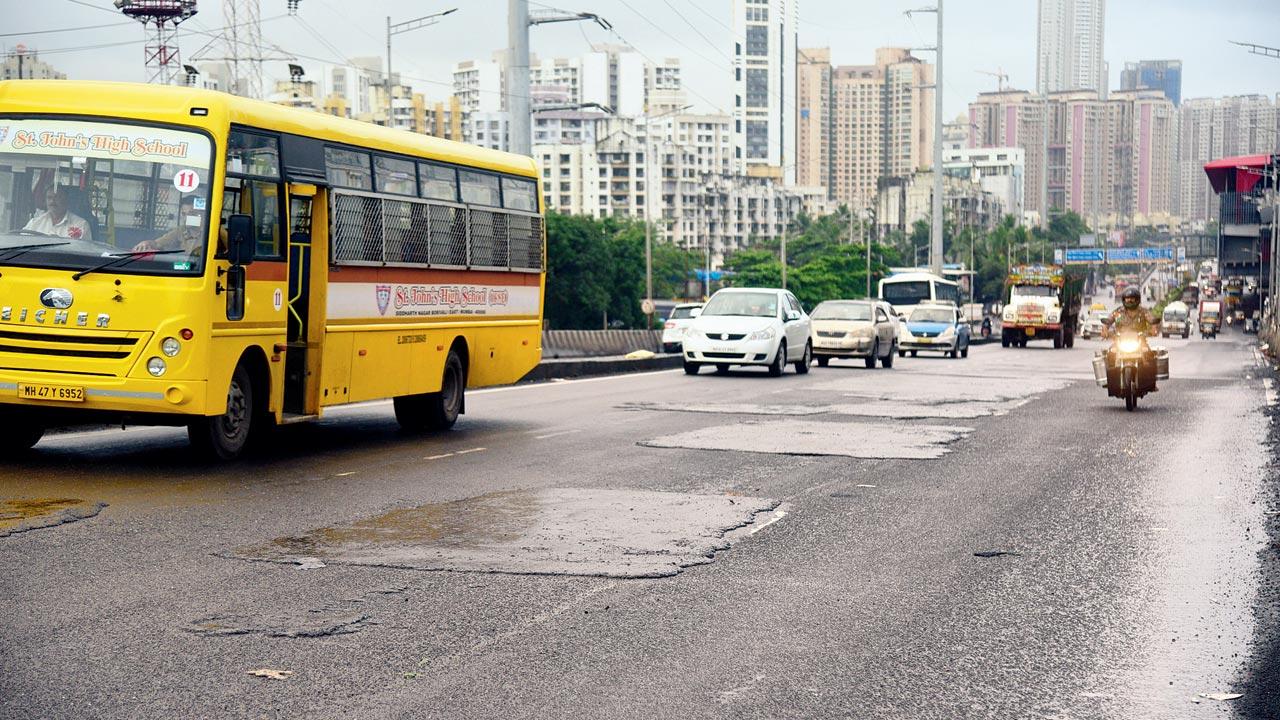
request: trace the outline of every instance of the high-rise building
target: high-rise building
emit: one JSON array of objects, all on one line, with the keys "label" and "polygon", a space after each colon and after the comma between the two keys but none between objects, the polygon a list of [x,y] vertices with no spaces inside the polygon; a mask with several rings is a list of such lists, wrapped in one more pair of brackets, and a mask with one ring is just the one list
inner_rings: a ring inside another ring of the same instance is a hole
[{"label": "high-rise building", "polygon": [[934,68],[901,48],[880,48],[876,52],[874,65],[831,67],[828,49],[807,49],[800,52],[798,83],[796,178],[798,185],[826,187],[832,199],[858,208],[869,207],[882,179],[908,176],[933,165],[933,91],[925,87],[933,82]]},{"label": "high-rise building", "polygon": [[39,60],[37,51],[29,49],[24,45],[20,44],[15,47],[13,51],[4,55],[3,60],[0,64],[0,80],[19,79],[66,79],[65,73],[59,72],[47,63]]},{"label": "high-rise building", "polygon": [[1105,0],[1038,0],[1037,65],[1037,91],[1042,94],[1071,90],[1092,90],[1105,97],[1107,93],[1107,73],[1103,55]]},{"label": "high-rise building", "polygon": [[1178,188],[1179,214],[1188,221],[1201,223],[1216,219],[1218,211],[1217,200],[1205,177],[1204,166],[1209,160],[1280,151],[1280,95],[1273,99],[1261,94],[1216,98],[1198,98],[1185,100],[1179,110],[1178,163]]},{"label": "high-rise building", "polygon": [[1124,91],[1135,90],[1160,90],[1176,106],[1181,105],[1182,62],[1178,60],[1149,60],[1135,63],[1126,63],[1121,73],[1120,89]]},{"label": "high-rise building", "polygon": [[982,94],[970,107],[970,146],[974,148],[1017,147],[1025,152],[1024,207],[1039,219],[1044,217],[1045,199],[1050,212],[1072,210],[1097,227],[1168,223],[1176,214],[1177,184],[1175,170],[1177,122],[1173,104],[1159,92],[1145,91],[1118,92],[1103,101],[1094,90],[1055,92],[1045,97],[1021,91]]},{"label": "high-rise building", "polygon": [[769,177],[793,183],[796,175],[796,77],[798,0],[733,0],[732,30],[734,39],[733,67],[734,75],[734,108],[735,162],[740,172],[761,177]]}]

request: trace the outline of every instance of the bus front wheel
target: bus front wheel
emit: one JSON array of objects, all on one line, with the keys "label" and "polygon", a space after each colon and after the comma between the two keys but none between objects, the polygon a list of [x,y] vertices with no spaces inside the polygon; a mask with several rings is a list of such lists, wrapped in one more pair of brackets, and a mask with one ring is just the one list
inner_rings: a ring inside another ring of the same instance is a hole
[{"label": "bus front wheel", "polygon": [[188,425],[188,435],[193,446],[207,458],[220,460],[233,460],[242,453],[249,439],[254,423],[254,388],[249,374],[242,364],[233,373],[228,390],[226,410],[221,415],[196,419]]},{"label": "bus front wheel", "polygon": [[397,397],[392,400],[397,421],[405,431],[444,430],[451,428],[456,422],[463,408],[466,379],[466,374],[461,358],[452,348],[445,360],[440,392]]}]

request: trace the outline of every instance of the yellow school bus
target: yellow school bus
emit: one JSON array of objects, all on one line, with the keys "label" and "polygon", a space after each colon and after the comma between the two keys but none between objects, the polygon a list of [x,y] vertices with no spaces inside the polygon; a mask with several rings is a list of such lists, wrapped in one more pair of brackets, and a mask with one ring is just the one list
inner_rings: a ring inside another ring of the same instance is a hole
[{"label": "yellow school bus", "polygon": [[393,397],[396,420],[408,430],[448,429],[465,409],[464,388],[516,382],[539,362],[546,246],[536,166],[524,157],[204,90],[139,84],[17,80],[0,83],[0,450],[24,450],[36,444],[47,427],[101,421],[187,426],[193,445],[213,457],[231,459],[272,425],[319,418],[328,406]]}]

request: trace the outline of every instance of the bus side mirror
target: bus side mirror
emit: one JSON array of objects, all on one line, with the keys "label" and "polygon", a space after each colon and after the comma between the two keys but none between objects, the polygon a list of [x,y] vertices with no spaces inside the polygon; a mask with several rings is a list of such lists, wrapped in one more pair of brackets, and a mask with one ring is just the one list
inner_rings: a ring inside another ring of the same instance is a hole
[{"label": "bus side mirror", "polygon": [[230,262],[234,265],[247,265],[253,263],[256,246],[256,240],[252,217],[244,214],[232,214],[227,221],[228,245],[228,255]]}]

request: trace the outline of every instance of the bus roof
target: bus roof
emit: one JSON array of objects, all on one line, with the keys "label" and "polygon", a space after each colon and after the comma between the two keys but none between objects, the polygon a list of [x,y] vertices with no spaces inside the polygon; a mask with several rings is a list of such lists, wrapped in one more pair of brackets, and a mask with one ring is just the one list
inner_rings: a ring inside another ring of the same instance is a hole
[{"label": "bus roof", "polygon": [[[368,123],[198,88],[135,83],[55,80],[0,80],[0,107],[6,113],[60,114],[126,118],[198,127],[216,127],[229,122],[395,153],[400,153],[537,178],[537,168],[532,158]],[[208,116],[191,116],[191,108],[206,108]]]},{"label": "bus roof", "polygon": [[903,282],[927,280],[933,280],[950,284],[959,285],[955,281],[935,275],[931,272],[910,270],[910,271],[896,272],[887,277],[883,278],[880,282]]}]

